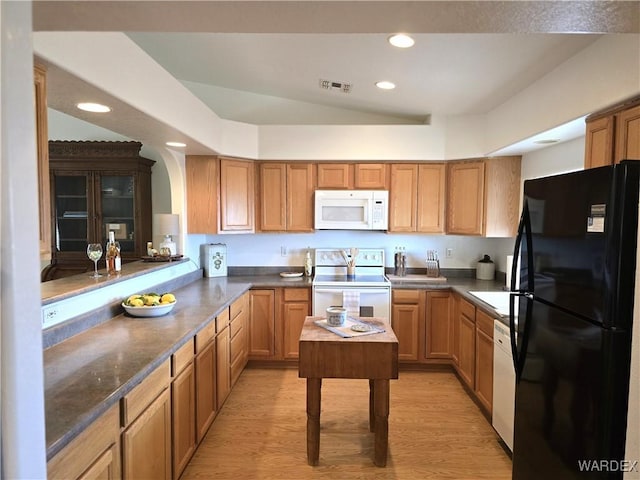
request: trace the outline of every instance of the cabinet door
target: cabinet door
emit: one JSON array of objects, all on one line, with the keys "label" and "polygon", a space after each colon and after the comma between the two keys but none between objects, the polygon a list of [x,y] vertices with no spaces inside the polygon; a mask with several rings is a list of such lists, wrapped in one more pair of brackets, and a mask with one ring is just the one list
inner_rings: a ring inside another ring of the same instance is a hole
[{"label": "cabinet door", "polygon": [[585,152],[585,168],[592,168],[609,165],[613,164],[614,128],[615,124],[613,115],[609,115],[586,123]]},{"label": "cabinet door", "polygon": [[624,159],[640,160],[640,105],[623,111],[616,115],[616,123],[615,127],[616,131],[615,162],[618,163]]},{"label": "cabinet door", "polygon": [[259,194],[260,198],[259,211],[259,227],[261,231],[285,231],[287,227],[286,221],[287,217],[286,207],[287,205],[287,166],[282,163],[261,163],[259,173]]},{"label": "cabinet door", "polygon": [[391,181],[390,194],[389,217],[389,232],[416,232],[416,226],[417,197],[418,177],[418,166],[415,164],[393,164],[391,167]]},{"label": "cabinet door", "polygon": [[414,362],[419,360],[419,336],[420,314],[420,306],[417,304],[394,304],[392,306],[392,327],[395,334],[398,339],[398,357],[399,361],[405,361]]},{"label": "cabinet door", "polygon": [[100,214],[99,231],[97,237],[102,245],[107,241],[109,231],[114,231],[115,239],[119,242],[122,255],[136,253],[135,238],[142,234],[136,220],[135,186],[136,180],[134,175],[125,174],[121,175],[103,175],[99,176],[98,182],[100,187],[99,204],[98,210]]},{"label": "cabinet door", "polygon": [[355,164],[355,189],[382,189],[386,188],[387,182],[387,165],[383,163],[365,163],[361,164]]},{"label": "cabinet door", "polygon": [[195,450],[196,443],[195,380],[195,376],[193,364],[191,361],[178,376],[172,381],[172,408],[173,430],[173,478],[178,478],[188,463]]},{"label": "cabinet door", "polygon": [[123,462],[123,479],[128,480],[135,480],[145,478],[170,480],[172,476],[171,467],[171,403],[170,392],[167,387],[124,432],[122,436]]},{"label": "cabinet door", "polygon": [[286,202],[287,208],[287,231],[310,232],[314,231],[314,204],[315,170],[313,164],[287,164],[287,198]]},{"label": "cabinet door", "polygon": [[484,211],[484,194],[485,184],[484,180],[485,168],[484,162],[479,161],[475,162],[461,162],[448,165],[448,172],[449,180],[448,184],[447,219],[447,232],[451,234],[476,235],[482,235],[483,231]]},{"label": "cabinet door", "polygon": [[250,297],[250,324],[249,357],[272,358],[275,354],[275,290],[251,290]]},{"label": "cabinet door", "polygon": [[46,79],[46,70],[43,66],[35,65],[34,70],[35,104],[36,132],[37,138],[36,147],[37,145],[39,200],[39,224],[40,258],[40,262],[49,262],[51,258],[51,207],[50,188],[49,169],[48,136],[47,98]]},{"label": "cabinet door", "polygon": [[477,327],[475,339],[475,388],[476,396],[484,408],[485,408],[490,415],[492,411],[493,379],[493,338],[484,331]]},{"label": "cabinet door", "polygon": [[451,314],[452,320],[452,358],[454,366],[459,371],[459,362],[460,340],[460,296],[454,295],[452,299],[452,310]]},{"label": "cabinet door", "polygon": [[285,303],[283,306],[283,334],[284,338],[283,343],[283,357],[286,359],[297,359],[299,356],[299,340],[303,325],[306,318],[309,314],[309,302],[302,303]]},{"label": "cabinet door", "polygon": [[231,390],[230,365],[230,329],[227,325],[216,337],[216,371],[217,409],[220,409],[229,394]]},{"label": "cabinet door", "polygon": [[317,187],[320,189],[350,189],[353,183],[352,177],[353,164],[321,163],[317,164],[318,178],[318,183]]},{"label": "cabinet door", "polygon": [[426,348],[425,353],[426,358],[443,358],[450,359],[452,348],[452,327],[450,307],[450,292],[427,292],[426,307]]},{"label": "cabinet door", "polygon": [[459,365],[458,372],[463,380],[469,388],[474,389],[475,373],[475,322],[463,314],[459,318]]},{"label": "cabinet door", "polygon": [[218,202],[219,180],[219,159],[214,156],[186,156],[185,163],[186,196],[187,206],[187,233],[218,234]]},{"label": "cabinet door", "polygon": [[[53,237],[53,248],[56,253],[78,252],[85,253],[88,243],[94,241],[101,243],[101,240],[94,240],[95,208],[92,199],[93,191],[92,176],[87,172],[63,172],[52,171],[53,205],[53,223],[55,235]],[[87,265],[94,266],[87,257]]]},{"label": "cabinet door", "polygon": [[254,162],[248,161],[221,158],[220,163],[220,232],[243,232],[254,233]]},{"label": "cabinet door", "polygon": [[445,164],[419,164],[418,169],[417,206],[417,231],[425,233],[444,233],[445,227],[445,200],[446,168]]},{"label": "cabinet door", "polygon": [[121,475],[119,469],[119,462],[116,461],[117,450],[115,445],[103,452],[103,453],[83,474],[78,477],[78,480],[92,480],[96,479],[105,480],[111,480],[120,479]]},{"label": "cabinet door", "polygon": [[210,341],[195,358],[196,398],[196,438],[198,444],[203,438],[214,419],[216,412],[216,358],[215,341]]}]

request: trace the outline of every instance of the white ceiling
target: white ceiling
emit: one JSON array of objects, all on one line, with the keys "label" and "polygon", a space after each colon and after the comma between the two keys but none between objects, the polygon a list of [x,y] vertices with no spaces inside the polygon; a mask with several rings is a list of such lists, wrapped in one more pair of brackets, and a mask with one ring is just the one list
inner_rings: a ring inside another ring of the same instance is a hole
[{"label": "white ceiling", "polygon": [[[368,1],[348,2],[334,1],[249,2],[237,1],[164,2],[34,1],[34,31],[125,31],[143,50],[222,118],[255,124],[428,124],[431,115],[448,116],[486,114],[598,39],[601,33],[640,32],[640,2],[565,2]],[[93,89],[81,80],[70,81],[63,68],[51,68],[50,73],[49,103],[54,108],[82,119],[69,100],[84,88]],[[123,118],[112,118],[103,126],[117,125],[120,133],[126,135],[127,125],[144,123],[144,115],[121,108]],[[404,51],[391,46],[386,41],[389,34],[402,30],[414,32],[415,46]],[[353,83],[351,94],[319,89],[319,79]],[[397,84],[396,90],[382,91],[373,86],[377,80],[390,80]],[[109,95],[105,92],[101,96],[109,102]]]}]

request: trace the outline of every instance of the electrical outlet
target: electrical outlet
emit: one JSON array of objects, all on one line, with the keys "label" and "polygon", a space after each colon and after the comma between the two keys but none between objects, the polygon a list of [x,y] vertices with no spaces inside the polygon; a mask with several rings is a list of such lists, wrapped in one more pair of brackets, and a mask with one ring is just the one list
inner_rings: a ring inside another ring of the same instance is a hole
[{"label": "electrical outlet", "polygon": [[453,258],[453,249],[451,248],[447,248],[445,254],[446,258]]},{"label": "electrical outlet", "polygon": [[287,247],[285,246],[281,246],[281,256],[287,256]]},{"label": "electrical outlet", "polygon": [[48,324],[54,321],[58,315],[58,310],[57,306],[49,306],[51,307],[47,307],[43,308],[42,313],[42,320],[43,324]]}]

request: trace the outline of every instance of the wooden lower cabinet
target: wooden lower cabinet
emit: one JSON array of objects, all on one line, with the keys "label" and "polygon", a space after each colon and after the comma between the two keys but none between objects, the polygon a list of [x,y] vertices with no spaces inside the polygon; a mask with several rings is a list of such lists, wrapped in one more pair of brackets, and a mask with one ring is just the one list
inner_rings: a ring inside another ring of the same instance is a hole
[{"label": "wooden lower cabinet", "polygon": [[170,480],[172,476],[171,467],[171,403],[170,388],[165,388],[152,402],[137,419],[132,422],[122,434],[123,466],[123,478],[134,480],[146,478],[147,479]]},{"label": "wooden lower cabinet", "polygon": [[305,318],[311,314],[310,292],[310,288],[284,288],[282,292],[282,309],[281,313],[282,329],[282,357],[285,359],[298,359],[299,355],[299,340]]},{"label": "wooden lower cabinet", "polygon": [[451,313],[451,295],[448,291],[438,292],[435,291],[426,293],[425,343],[425,359],[452,359],[453,338],[453,323]]},{"label": "wooden lower cabinet", "polygon": [[458,311],[458,342],[459,347],[458,356],[458,367],[457,371],[464,382],[472,391],[475,387],[475,306],[461,298]]},{"label": "wooden lower cabinet", "polygon": [[493,318],[479,310],[476,313],[475,346],[475,391],[477,399],[490,415],[492,414],[493,386]]},{"label": "wooden lower cabinet", "polygon": [[50,460],[47,465],[47,478],[52,479],[83,479],[96,478],[112,480],[121,479],[120,446],[120,419],[119,406],[116,404],[98,418],[90,426]]},{"label": "wooden lower cabinet", "polygon": [[230,370],[231,386],[235,385],[239,377],[246,365],[248,360],[249,311],[249,294],[245,293],[241,298],[237,300],[231,305],[230,310],[231,321],[230,322]]},{"label": "wooden lower cabinet", "polygon": [[275,289],[257,289],[250,291],[250,326],[249,357],[253,359],[272,359],[275,355]]},{"label": "wooden lower cabinet", "polygon": [[392,317],[391,322],[393,330],[398,340],[398,358],[400,362],[417,362],[420,358],[420,333],[422,321],[424,317],[425,292],[420,290],[392,290]]},{"label": "wooden lower cabinet", "polygon": [[204,437],[215,417],[217,411],[216,404],[216,356],[215,341],[212,337],[201,349],[196,355],[195,360],[196,403],[196,441],[199,443]]},{"label": "wooden lower cabinet", "polygon": [[230,361],[230,329],[227,324],[222,331],[218,332],[216,339],[216,379],[217,401],[216,405],[218,410],[222,407],[231,390]]},{"label": "wooden lower cabinet", "polygon": [[171,387],[172,393],[172,425],[173,447],[172,457],[173,471],[173,478],[178,478],[188,463],[196,448],[196,396],[195,373],[193,361],[194,351],[194,340],[188,342],[173,355],[174,377]]}]

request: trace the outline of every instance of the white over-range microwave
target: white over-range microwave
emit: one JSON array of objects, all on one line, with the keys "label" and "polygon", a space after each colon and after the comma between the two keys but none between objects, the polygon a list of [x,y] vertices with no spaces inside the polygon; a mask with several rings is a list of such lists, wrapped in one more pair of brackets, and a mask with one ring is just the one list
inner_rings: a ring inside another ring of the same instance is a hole
[{"label": "white over-range microwave", "polygon": [[388,191],[376,190],[315,190],[315,229],[340,230],[388,230]]}]

